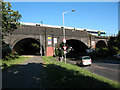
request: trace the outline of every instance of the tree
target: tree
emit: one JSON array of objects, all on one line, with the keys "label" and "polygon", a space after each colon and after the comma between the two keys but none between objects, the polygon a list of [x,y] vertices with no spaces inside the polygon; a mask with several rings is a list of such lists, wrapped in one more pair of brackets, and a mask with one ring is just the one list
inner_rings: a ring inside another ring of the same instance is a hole
[{"label": "tree", "polygon": [[120,52],[120,31],[119,31],[117,36],[115,37],[111,37],[111,39],[109,41],[109,48],[108,46],[109,50],[109,53],[110,55],[114,55]]},{"label": "tree", "polygon": [[7,2],[9,3],[5,2],[2,2],[2,32],[5,33],[5,32],[9,33],[14,30],[16,29],[19,24],[19,21],[22,16],[20,15],[18,11],[16,11],[12,10],[12,8],[11,3]]},{"label": "tree", "polygon": [[5,33],[11,34],[13,30],[14,32],[15,28],[16,30],[17,28],[20,24],[19,23],[20,18],[23,17],[18,13],[20,12],[12,10],[12,8],[11,3],[7,2],[2,2],[2,6],[1,4],[2,8],[1,10],[2,12],[0,14],[2,15],[1,20],[2,18],[1,22],[2,20],[2,26],[1,24],[2,28],[2,31],[1,29],[2,33],[2,48],[3,54],[2,52],[3,59],[5,55],[6,56],[11,52],[10,49],[10,45],[6,44],[3,40],[3,38],[5,35]]},{"label": "tree", "polygon": [[120,31],[118,32],[117,41],[117,45],[120,50]]}]

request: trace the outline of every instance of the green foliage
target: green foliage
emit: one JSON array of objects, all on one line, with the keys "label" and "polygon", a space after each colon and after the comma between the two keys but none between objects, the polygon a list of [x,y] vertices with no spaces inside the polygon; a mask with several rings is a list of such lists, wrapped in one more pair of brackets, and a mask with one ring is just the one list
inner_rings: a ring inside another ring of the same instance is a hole
[{"label": "green foliage", "polygon": [[95,51],[94,51],[91,53],[88,54],[94,59],[95,58],[105,58],[111,56],[109,54],[109,50],[106,46],[105,48],[96,48]]},{"label": "green foliage", "polygon": [[13,59],[6,61],[8,60],[4,60],[4,62],[2,59],[2,64],[0,63],[2,66],[3,71],[4,70],[8,69],[13,66],[17,64],[19,64],[28,59],[30,57],[21,57],[20,55],[20,57]]},{"label": "green foliage", "polygon": [[3,59],[3,61],[9,61],[19,57],[20,56],[16,53],[8,53]]},{"label": "green foliage", "polygon": [[119,42],[120,40],[120,30],[118,33],[117,39],[118,37]]},{"label": "green foliage", "polygon": [[32,43],[31,45],[37,49],[40,49],[40,45],[36,43]]},{"label": "green foliage", "polygon": [[109,46],[109,54],[112,55],[116,55],[119,50],[119,48],[115,46],[111,46],[110,48]]},{"label": "green foliage", "polygon": [[9,46],[9,44],[7,44],[4,42],[2,42],[2,59],[4,60],[8,60],[8,61],[12,59],[18,58],[19,56],[17,53],[17,52],[12,53],[12,51]]},{"label": "green foliage", "polygon": [[102,58],[113,57],[113,55],[117,55],[117,53],[120,53],[120,51],[118,47],[112,46],[111,47],[101,48],[96,48],[95,51],[94,51],[91,53],[88,54],[93,58]]},{"label": "green foliage", "polygon": [[119,30],[117,37],[112,38],[112,36],[110,39],[108,43],[110,49],[112,46],[118,47],[120,50],[120,32]]},{"label": "green foliage", "polygon": [[[59,48],[55,49],[55,55],[58,56],[59,56],[60,52],[63,57],[64,53],[64,47],[63,49],[64,43],[63,42],[57,47]],[[66,50],[68,54],[70,48],[71,47],[67,44],[64,45],[67,46]]]},{"label": "green foliage", "polygon": [[9,53],[11,53],[11,49],[9,48],[9,44],[6,44],[6,43],[2,41],[2,58],[6,58],[4,57]]},{"label": "green foliage", "polygon": [[55,49],[55,56],[59,56],[59,50],[57,49]]},{"label": "green foliage", "polygon": [[99,48],[98,54],[99,52],[99,57],[104,57],[102,58],[107,57],[109,56],[108,52],[108,48],[101,48],[100,50]]},{"label": "green foliage", "polygon": [[108,47],[104,48],[96,48],[94,52],[88,54],[93,58],[100,58],[113,57],[113,56],[118,54],[119,52],[120,54],[120,30],[117,37],[111,37],[108,43]]},{"label": "green foliage", "polygon": [[8,32],[8,33],[16,29],[19,24],[18,22],[22,16],[20,15],[18,11],[11,10],[13,9],[12,8],[11,3],[7,2],[2,2],[2,32]]},{"label": "green foliage", "polygon": [[118,32],[117,41],[117,46],[120,50],[120,31]]},{"label": "green foliage", "polygon": [[116,52],[118,53],[116,54],[120,54],[120,50]]},{"label": "green foliage", "polygon": [[64,54],[64,50],[60,48],[56,48],[58,49],[55,49],[55,56],[63,56]]},{"label": "green foliage", "polygon": [[[63,49],[64,43],[63,42],[58,46],[62,49]],[[70,47],[66,42],[65,46],[67,46],[67,50],[66,48],[67,51]]]}]

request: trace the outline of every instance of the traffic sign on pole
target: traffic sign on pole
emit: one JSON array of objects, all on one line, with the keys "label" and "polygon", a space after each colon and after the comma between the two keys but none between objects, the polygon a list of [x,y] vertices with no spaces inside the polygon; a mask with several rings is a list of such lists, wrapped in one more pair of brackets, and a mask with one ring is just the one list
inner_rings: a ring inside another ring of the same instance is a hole
[{"label": "traffic sign on pole", "polygon": [[67,48],[67,46],[63,46],[64,50],[65,52]]},{"label": "traffic sign on pole", "polygon": [[63,43],[66,43],[66,39],[64,37],[63,39]]},{"label": "traffic sign on pole", "polygon": [[54,38],[54,44],[57,44],[57,38]]}]

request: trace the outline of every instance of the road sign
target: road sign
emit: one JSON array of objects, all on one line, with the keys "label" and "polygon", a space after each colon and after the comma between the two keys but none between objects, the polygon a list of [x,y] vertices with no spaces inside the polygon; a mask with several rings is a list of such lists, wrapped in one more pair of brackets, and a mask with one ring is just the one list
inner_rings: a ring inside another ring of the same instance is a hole
[{"label": "road sign", "polygon": [[51,45],[53,43],[50,41],[48,41],[48,45]]},{"label": "road sign", "polygon": [[63,39],[63,43],[66,43],[66,39],[64,37]]},{"label": "road sign", "polygon": [[54,44],[58,43],[57,42],[57,38],[54,38]]},{"label": "road sign", "polygon": [[51,37],[48,37],[48,40],[51,40]]},{"label": "road sign", "polygon": [[94,45],[95,45],[95,41],[92,41],[91,44]]},{"label": "road sign", "polygon": [[99,37],[101,33],[99,32],[101,31],[98,31],[98,35]]},{"label": "road sign", "polygon": [[66,51],[67,47],[68,46],[63,46],[64,51]]},{"label": "road sign", "polygon": [[48,37],[48,45],[51,45],[52,43],[52,37]]},{"label": "road sign", "polygon": [[64,55],[65,54],[68,52],[64,51]]},{"label": "road sign", "polygon": [[95,48],[95,41],[92,41],[91,43],[93,48]]}]

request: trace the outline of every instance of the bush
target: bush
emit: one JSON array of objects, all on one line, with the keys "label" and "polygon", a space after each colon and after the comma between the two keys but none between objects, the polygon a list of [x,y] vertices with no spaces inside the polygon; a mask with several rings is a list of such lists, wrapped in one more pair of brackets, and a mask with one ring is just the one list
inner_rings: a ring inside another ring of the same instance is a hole
[{"label": "bush", "polygon": [[19,56],[16,52],[14,53],[9,53],[2,59],[5,61],[9,61],[19,57]]},{"label": "bush", "polygon": [[119,48],[114,46],[110,47],[109,48],[109,53],[111,56],[116,55],[119,50]]},{"label": "bush", "polygon": [[116,52],[118,53],[116,54],[120,54],[120,50]]},{"label": "bush", "polygon": [[12,59],[8,56],[4,56],[6,57],[2,60],[7,61],[11,60]]},{"label": "bush", "polygon": [[2,42],[2,59],[5,58],[8,53],[11,53],[11,50],[9,46],[11,45],[7,44],[3,41]]},{"label": "bush", "polygon": [[109,53],[108,48],[103,48],[99,49],[99,53],[98,51],[99,55],[97,56],[101,57],[105,58],[103,57],[108,57],[109,55],[108,51]]},{"label": "bush", "polygon": [[8,47],[2,47],[2,59],[5,58],[6,55],[11,52],[10,48]]},{"label": "bush", "polygon": [[59,50],[57,49],[55,49],[55,56],[59,56]]},{"label": "bush", "polygon": [[94,59],[98,57],[97,55],[99,54],[95,51],[92,52],[88,54],[92,59]]},{"label": "bush", "polygon": [[100,57],[104,58],[109,56],[109,49],[107,48],[96,48],[96,50],[91,53],[88,54],[94,59],[95,58],[102,58]]},{"label": "bush", "polygon": [[18,53],[16,52],[13,53],[11,49],[10,50],[10,45],[5,43],[6,42],[2,41],[2,58],[5,62],[5,60],[8,61],[19,57]]},{"label": "bush", "polygon": [[19,57],[19,54],[16,52],[14,52],[14,57],[17,58]]}]

